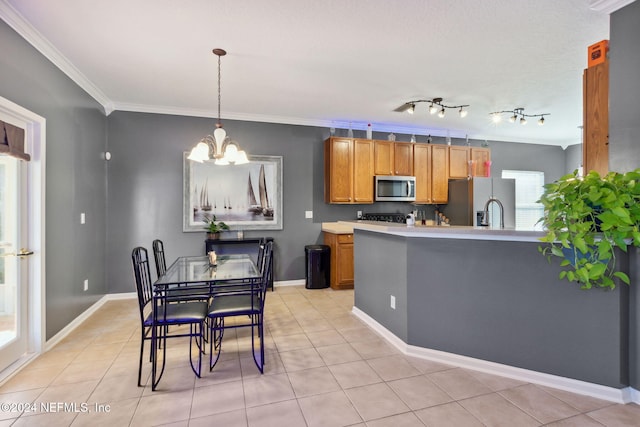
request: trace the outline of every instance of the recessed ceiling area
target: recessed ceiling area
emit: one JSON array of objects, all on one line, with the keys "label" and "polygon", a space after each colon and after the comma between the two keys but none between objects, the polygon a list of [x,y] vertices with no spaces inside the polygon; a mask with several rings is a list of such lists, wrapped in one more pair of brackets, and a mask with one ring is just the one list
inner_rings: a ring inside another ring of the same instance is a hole
[{"label": "recessed ceiling area", "polygon": [[[493,0],[489,1],[389,0],[258,1],[168,0],[111,0],[103,3],[79,0],[0,0],[0,16],[77,82],[104,106],[106,112],[121,110],[211,117],[213,129],[217,112],[217,59],[211,49],[222,48],[228,52],[222,61],[222,121],[232,119],[344,128],[364,130],[369,122],[375,131],[463,138],[548,144],[564,146],[580,143],[582,119],[582,74],[587,65],[587,46],[609,37],[609,15],[601,0]],[[428,103],[417,104],[413,115],[393,110],[411,100],[441,98],[444,105],[469,105],[464,119],[452,108],[442,118],[428,113]],[[525,126],[507,121],[495,124],[488,113],[524,107],[526,114],[547,113],[542,127],[533,118]]]}]

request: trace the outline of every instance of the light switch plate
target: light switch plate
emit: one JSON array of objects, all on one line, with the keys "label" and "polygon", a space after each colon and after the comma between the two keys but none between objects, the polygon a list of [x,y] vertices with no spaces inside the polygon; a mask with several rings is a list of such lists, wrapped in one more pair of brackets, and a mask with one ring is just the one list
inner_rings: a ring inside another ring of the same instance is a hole
[{"label": "light switch plate", "polygon": [[313,217],[313,211],[305,211],[305,218],[308,219],[312,219]]},{"label": "light switch plate", "polygon": [[392,309],[396,309],[396,300],[395,296],[391,295],[390,298],[390,306]]},{"label": "light switch plate", "polygon": [[83,211],[80,216],[80,220],[81,224],[85,224],[86,220],[85,214]]}]

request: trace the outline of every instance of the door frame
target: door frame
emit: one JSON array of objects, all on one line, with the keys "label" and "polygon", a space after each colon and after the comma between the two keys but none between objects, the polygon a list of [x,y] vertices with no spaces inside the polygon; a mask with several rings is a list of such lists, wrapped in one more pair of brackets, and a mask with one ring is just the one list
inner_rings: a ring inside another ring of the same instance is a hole
[{"label": "door frame", "polygon": [[26,246],[30,250],[35,253],[28,258],[28,272],[27,307],[28,313],[27,317],[28,329],[27,354],[3,371],[0,375],[0,383],[15,374],[26,363],[43,351],[46,338],[45,271],[45,175],[46,119],[0,96],[0,112],[6,122],[25,129],[25,151],[31,155],[31,159],[27,165],[27,204],[28,208],[27,217],[29,231]]}]

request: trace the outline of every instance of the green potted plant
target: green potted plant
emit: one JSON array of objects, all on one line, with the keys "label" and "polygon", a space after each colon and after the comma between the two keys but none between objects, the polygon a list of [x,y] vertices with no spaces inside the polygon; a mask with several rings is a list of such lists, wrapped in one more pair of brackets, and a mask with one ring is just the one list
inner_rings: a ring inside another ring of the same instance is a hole
[{"label": "green potted plant", "polygon": [[203,220],[206,224],[204,228],[207,232],[207,239],[219,239],[220,235],[220,232],[225,231],[231,229],[228,225],[222,221],[218,221],[215,215],[211,216],[205,215]]},{"label": "green potted plant", "polygon": [[595,170],[581,178],[576,171],[564,176],[554,183],[546,184],[544,192],[539,202],[543,204],[545,212],[541,221],[547,233],[540,241],[547,243],[537,249],[548,258],[557,257],[562,259],[560,266],[564,268],[559,275],[560,279],[579,283],[582,289],[600,288],[615,289],[615,277],[629,286],[630,280],[626,273],[616,269],[616,249],[627,252],[629,246],[640,246],[640,169],[626,173],[610,172],[602,178]]}]

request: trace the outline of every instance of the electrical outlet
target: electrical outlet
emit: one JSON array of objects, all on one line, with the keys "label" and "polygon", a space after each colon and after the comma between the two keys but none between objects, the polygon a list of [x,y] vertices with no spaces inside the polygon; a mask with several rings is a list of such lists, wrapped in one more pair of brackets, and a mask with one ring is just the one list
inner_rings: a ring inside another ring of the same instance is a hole
[{"label": "electrical outlet", "polygon": [[88,289],[88,279],[85,279],[84,282],[84,291],[87,291]]},{"label": "electrical outlet", "polygon": [[308,219],[312,219],[313,217],[313,212],[311,211],[305,211],[305,218]]},{"label": "electrical outlet", "polygon": [[363,213],[362,211],[358,210],[357,213],[357,219],[362,219]]},{"label": "electrical outlet", "polygon": [[396,300],[395,296],[391,295],[390,298],[390,306],[392,309],[396,309]]}]

